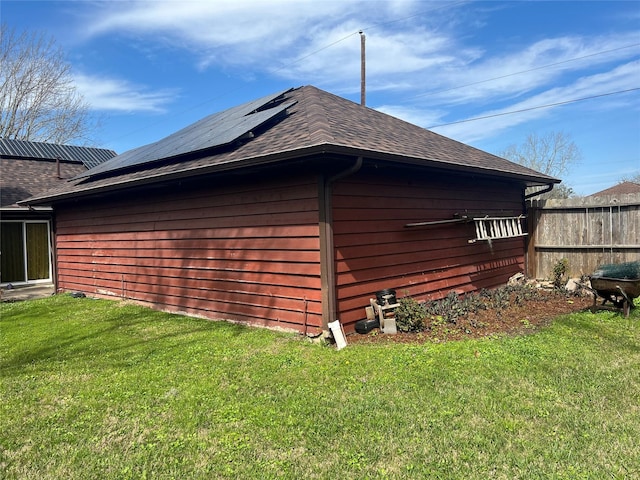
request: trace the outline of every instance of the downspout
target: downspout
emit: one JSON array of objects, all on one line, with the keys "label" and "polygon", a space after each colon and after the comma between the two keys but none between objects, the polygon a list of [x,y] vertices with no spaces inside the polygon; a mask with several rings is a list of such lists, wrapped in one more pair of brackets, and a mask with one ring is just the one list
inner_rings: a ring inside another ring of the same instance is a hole
[{"label": "downspout", "polygon": [[329,186],[338,180],[346,177],[356,173],[361,169],[363,162],[363,157],[359,156],[356,160],[355,164],[350,167],[344,171],[338,173],[331,177],[327,178],[327,186]]},{"label": "downspout", "polygon": [[322,328],[326,335],[329,330],[328,323],[337,319],[337,306],[335,272],[335,261],[333,237],[332,198],[332,185],[337,181],[358,172],[363,164],[363,157],[359,156],[351,167],[332,176],[327,178],[322,175],[319,177],[320,209],[319,215],[320,233],[321,272],[322,292]]}]

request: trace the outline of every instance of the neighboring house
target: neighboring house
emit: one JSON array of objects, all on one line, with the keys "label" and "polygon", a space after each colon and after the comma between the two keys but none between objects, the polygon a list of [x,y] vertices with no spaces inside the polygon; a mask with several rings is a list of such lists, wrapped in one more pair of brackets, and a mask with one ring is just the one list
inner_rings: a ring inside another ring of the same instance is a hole
[{"label": "neighboring house", "polygon": [[[516,227],[524,210],[524,191],[527,186],[552,185],[558,180],[308,85],[274,94],[207,117],[160,141],[119,155],[53,192],[30,199],[26,205],[54,205],[57,218],[57,288],[99,296],[128,298],[167,311],[315,333],[327,330],[327,324],[339,318],[348,333],[364,315],[370,298],[383,289],[396,289],[398,298],[409,294],[418,299],[439,299],[453,290],[460,293],[499,286],[524,268],[525,239]],[[484,216],[505,218],[503,239],[486,239],[485,225],[470,219]]]},{"label": "neighboring house", "polygon": [[38,195],[42,195],[48,190],[59,186],[71,178],[115,156],[115,152],[109,150],[6,139],[0,139],[0,284],[5,285],[10,284],[14,285],[52,281],[51,227],[53,215],[51,207],[31,207],[19,206],[16,202]]},{"label": "neighboring house", "polygon": [[631,194],[640,193],[640,184],[638,183],[627,181],[623,181],[613,186],[601,191],[589,195],[589,197],[596,197],[608,195],[616,195]]}]

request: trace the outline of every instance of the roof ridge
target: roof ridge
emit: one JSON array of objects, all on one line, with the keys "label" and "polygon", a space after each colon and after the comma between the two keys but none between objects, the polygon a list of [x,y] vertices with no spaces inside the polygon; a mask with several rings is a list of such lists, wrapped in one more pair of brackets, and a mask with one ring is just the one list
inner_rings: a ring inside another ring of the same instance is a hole
[{"label": "roof ridge", "polygon": [[323,92],[314,86],[305,86],[300,89],[304,98],[306,121],[306,126],[309,140],[314,144],[320,144],[333,142],[335,140],[325,107],[321,98]]}]

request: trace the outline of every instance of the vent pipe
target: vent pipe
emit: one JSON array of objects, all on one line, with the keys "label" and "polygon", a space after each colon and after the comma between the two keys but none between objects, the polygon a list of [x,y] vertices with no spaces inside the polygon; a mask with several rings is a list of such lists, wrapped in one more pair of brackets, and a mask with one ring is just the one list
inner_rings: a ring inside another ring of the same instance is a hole
[{"label": "vent pipe", "polygon": [[60,160],[61,160],[60,156],[57,156],[56,159],[56,169],[57,177],[58,179],[62,179],[60,165]]},{"label": "vent pipe", "polygon": [[362,30],[359,31],[361,42],[361,105],[366,107],[366,74],[365,63],[366,65],[365,58],[366,58],[365,51],[365,36]]}]

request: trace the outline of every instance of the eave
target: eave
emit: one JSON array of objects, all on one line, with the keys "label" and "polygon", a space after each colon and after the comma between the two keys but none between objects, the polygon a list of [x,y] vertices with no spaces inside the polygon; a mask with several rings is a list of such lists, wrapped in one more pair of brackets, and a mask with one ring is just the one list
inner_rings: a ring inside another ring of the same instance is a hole
[{"label": "eave", "polygon": [[[556,184],[562,180],[546,176],[525,175],[518,173],[508,172],[433,159],[408,157],[332,144],[324,143],[293,150],[277,152],[266,155],[218,163],[214,163],[216,157],[210,157],[211,162],[205,165],[187,166],[168,171],[161,169],[150,169],[141,177],[123,175],[121,179],[115,176],[112,183],[109,178],[80,182],[68,190],[57,193],[51,193],[33,197],[19,202],[20,206],[41,205],[48,205],[63,201],[126,190],[141,186],[147,186],[162,182],[170,182],[205,175],[234,172],[241,173],[246,170],[268,168],[278,164],[285,164],[292,161],[303,162],[326,156],[337,158],[342,157],[346,159],[357,157],[363,157],[367,163],[378,163],[391,166],[401,164],[421,170],[433,170],[464,173],[519,182],[528,187]],[[205,157],[200,160],[209,159]]]}]

